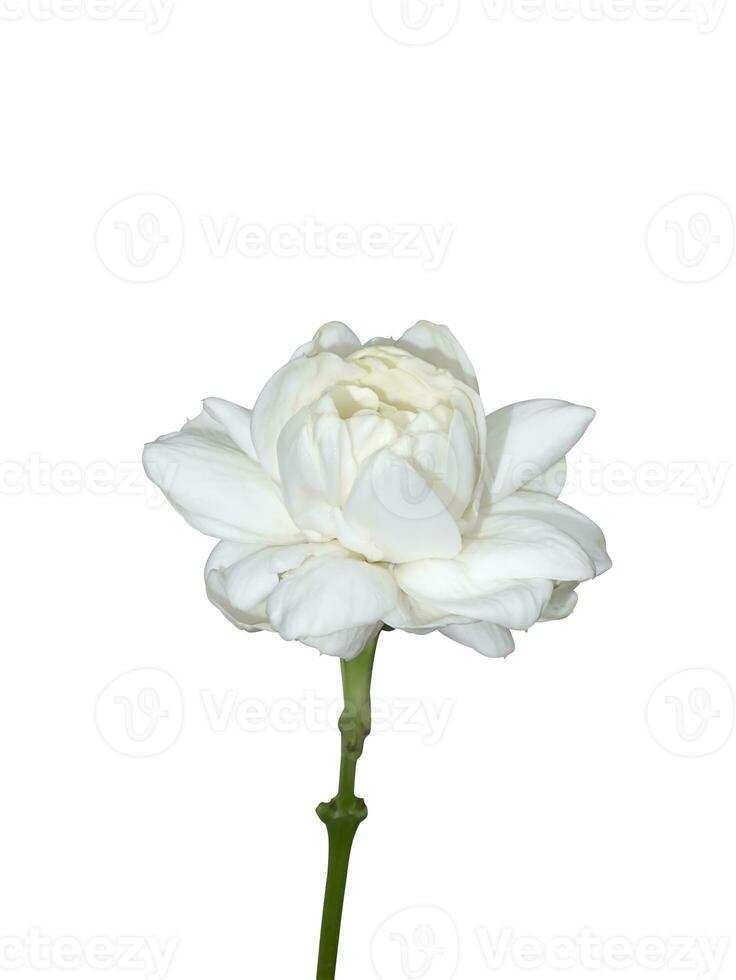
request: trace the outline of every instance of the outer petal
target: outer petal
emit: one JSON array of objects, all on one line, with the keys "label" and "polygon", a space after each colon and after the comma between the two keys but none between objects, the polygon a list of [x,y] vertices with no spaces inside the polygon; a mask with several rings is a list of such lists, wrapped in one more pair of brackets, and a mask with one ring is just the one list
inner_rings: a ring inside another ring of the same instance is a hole
[{"label": "outer petal", "polygon": [[228,593],[228,571],[236,564],[243,561],[258,550],[258,546],[238,542],[220,541],[212,551],[205,567],[205,582],[208,599],[235,625],[242,630],[253,631],[269,628],[266,617],[265,605],[247,610],[238,609],[234,606]]},{"label": "outer petal", "polygon": [[452,625],[442,628],[440,631],[451,639],[475,650],[485,656],[495,658],[508,656],[515,648],[513,637],[509,630],[491,623],[477,622],[463,625]]},{"label": "outer petal", "polygon": [[555,498],[559,497],[565,485],[567,477],[567,465],[566,458],[563,456],[537,477],[531,480],[523,486],[524,490],[547,494]]},{"label": "outer petal", "polygon": [[396,566],[395,573],[399,586],[419,603],[441,609],[446,613],[472,620],[482,620],[515,629],[527,629],[536,622],[552,594],[553,584],[549,579],[537,578],[518,580],[495,577],[484,568],[479,556],[467,552],[467,548],[458,559],[450,561],[428,560]]},{"label": "outer petal", "polygon": [[277,442],[284,425],[301,409],[319,399],[322,394],[336,384],[357,384],[363,373],[360,367],[354,363],[346,361],[336,354],[323,351],[312,356],[298,357],[285,365],[266,383],[253,408],[252,427],[253,442],[260,461],[270,474],[278,480]]},{"label": "outer petal", "polygon": [[338,321],[330,321],[319,328],[311,341],[299,347],[292,356],[292,360],[302,356],[313,356],[318,353],[328,351],[336,354],[342,357],[346,357],[361,346],[360,340],[348,326]]},{"label": "outer petal", "polygon": [[283,577],[269,598],[267,608],[271,624],[285,640],[324,636],[356,627],[375,626],[395,604],[397,599],[397,587],[392,575],[383,567],[352,558],[332,557],[315,557],[308,559],[295,573]]},{"label": "outer petal", "polygon": [[385,624],[394,628],[414,632],[430,632],[443,626],[467,622],[467,618],[453,614],[449,614],[419,601],[400,589],[396,607],[384,616]]},{"label": "outer petal", "polygon": [[428,484],[407,461],[384,449],[367,459],[363,465],[343,509],[342,519],[338,522],[338,538],[348,549],[360,552],[373,561],[406,562],[430,556],[449,557],[458,553],[462,544],[459,530],[449,511]]},{"label": "outer petal", "polygon": [[231,438],[224,427],[206,412],[202,412],[198,417],[185,425],[180,432],[162,436],[144,448],[143,463],[147,475],[165,494],[171,503],[191,525],[206,534],[235,541],[258,541],[283,542],[299,540],[300,533],[291,520],[281,498],[280,491],[258,463],[245,454]]},{"label": "outer petal", "polygon": [[487,517],[482,526],[484,537],[467,541],[460,555],[453,561],[428,560],[408,563],[397,568],[395,574],[401,588],[419,601],[443,610],[473,619],[481,619],[514,628],[526,628],[536,621],[550,598],[554,581],[582,580],[595,574],[595,565],[577,542],[563,531],[543,521],[515,515]]},{"label": "outer petal", "polygon": [[341,659],[350,660],[357,656],[376,635],[383,626],[380,622],[372,625],[343,630],[324,636],[301,638],[301,642],[317,649],[323,654],[340,657]]},{"label": "outer petal", "polygon": [[491,500],[499,500],[538,477],[567,453],[580,438],[594,417],[592,409],[562,401],[547,399],[537,399],[513,404],[496,411],[487,417],[487,492]]},{"label": "outer petal", "polygon": [[542,612],[540,618],[540,622],[563,619],[570,615],[576,606],[578,597],[574,589],[580,583],[574,582],[562,582],[556,586],[549,601]]},{"label": "outer petal", "polygon": [[232,621],[242,628],[270,628],[266,606],[267,601],[284,574],[291,572],[312,556],[348,555],[337,542],[324,543],[304,543],[283,546],[261,547],[223,540],[215,547],[208,560],[205,570],[205,579],[209,599]]},{"label": "outer petal", "polygon": [[327,544],[307,543],[274,547],[267,547],[253,553],[229,567],[225,573],[228,598],[235,607],[244,610],[249,610],[269,599],[281,576],[298,568],[306,560],[315,556],[337,554],[344,556],[346,552],[335,542]]},{"label": "outer petal", "polygon": [[252,412],[248,409],[223,399],[217,398],[208,398],[203,401],[204,411],[224,428],[234,443],[244,452],[253,459],[258,460],[253,443],[251,433],[251,422]]},{"label": "outer petal", "polygon": [[[248,545],[224,541],[215,547],[206,565],[205,574],[208,598],[236,626],[247,631],[272,630],[267,611],[267,598],[280,581],[280,572],[298,567],[300,563],[313,555],[330,554],[336,551],[346,555],[339,545],[299,545],[291,547],[261,549],[257,553]],[[381,628],[382,623],[378,622],[365,627],[355,627],[320,636],[299,636],[302,643],[318,649],[322,653],[347,659],[356,657]]]},{"label": "outer petal", "polygon": [[548,522],[533,517],[513,514],[494,514],[485,517],[479,530],[482,536],[469,541],[460,557],[465,561],[470,561],[485,574],[492,577],[523,578],[547,578],[555,580],[584,580],[594,577],[596,573],[594,562],[572,536]]},{"label": "outer petal", "polygon": [[478,383],[472,364],[465,351],[447,326],[424,320],[418,322],[406,331],[396,343],[398,347],[402,348],[438,367],[445,369],[478,392]]},{"label": "outer petal", "polygon": [[572,538],[583,550],[593,563],[596,575],[600,575],[611,567],[611,561],[606,550],[605,539],[601,530],[594,522],[573,508],[546,494],[520,490],[492,506],[488,514],[483,515],[475,531],[476,536],[483,537],[489,524],[495,516],[508,515],[519,518],[543,521]]}]

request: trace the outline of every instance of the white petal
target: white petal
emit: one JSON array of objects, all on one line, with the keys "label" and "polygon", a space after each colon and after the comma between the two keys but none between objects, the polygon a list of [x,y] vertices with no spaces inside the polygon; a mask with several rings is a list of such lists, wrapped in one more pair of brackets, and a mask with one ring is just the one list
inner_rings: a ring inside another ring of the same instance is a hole
[{"label": "white petal", "polygon": [[570,615],[576,606],[578,597],[574,590],[578,583],[576,582],[564,582],[558,584],[555,588],[549,601],[543,610],[540,618],[540,622],[563,619]]},{"label": "white petal", "polygon": [[351,415],[346,421],[351,442],[353,457],[359,465],[372,454],[391,445],[398,438],[398,431],[393,421],[380,415],[369,413]]},{"label": "white petal", "polygon": [[567,453],[583,434],[594,417],[592,409],[562,401],[547,399],[536,399],[507,406],[487,416],[487,490],[492,500],[498,500],[538,477]]},{"label": "white petal", "polygon": [[325,352],[306,357],[299,357],[287,363],[266,383],[254,406],[252,420],[252,435],[258,458],[267,470],[275,479],[279,478],[277,454],[277,442],[284,425],[301,409],[317,400],[323,394],[337,383],[348,384],[357,384],[364,372],[355,363],[346,361],[334,353]]},{"label": "white petal", "polygon": [[414,632],[430,632],[440,627],[457,623],[466,623],[468,618],[441,611],[414,598],[400,589],[396,606],[384,618],[385,624],[394,628]]},{"label": "white petal", "polygon": [[299,639],[306,637],[325,636],[342,630],[376,624],[396,604],[397,588],[392,576],[385,568],[356,559],[335,557],[315,557],[307,560],[292,574],[283,577],[269,598],[267,608],[271,625],[286,639]]},{"label": "white petal", "polygon": [[440,631],[451,639],[475,650],[485,656],[494,658],[505,657],[512,653],[515,647],[512,635],[508,629],[491,623],[478,622],[462,625],[453,625],[442,628]]},{"label": "white petal", "polygon": [[419,413],[417,417],[407,428],[404,434],[392,448],[395,453],[407,459],[423,477],[458,522],[464,515],[474,495],[480,477],[481,467],[478,451],[478,446],[470,420],[460,411],[455,410],[452,414],[448,432],[439,430],[432,431],[428,424],[423,431],[417,431],[428,413]]},{"label": "white petal", "polygon": [[315,556],[323,556],[335,553],[345,554],[337,543],[308,543],[286,546],[265,548],[229,569],[227,590],[230,599],[235,607],[247,610],[270,598],[282,575],[298,568],[308,559]]},{"label": "white petal", "polygon": [[417,323],[406,331],[396,343],[400,347],[438,367],[448,370],[448,371],[478,392],[478,382],[471,361],[462,347],[448,327],[425,320]]},{"label": "white petal", "polygon": [[399,587],[420,603],[469,620],[482,620],[515,629],[527,629],[536,622],[552,593],[553,583],[549,579],[535,578],[517,580],[494,576],[488,572],[479,556],[466,548],[456,560],[427,560],[398,565],[394,571]]},{"label": "white petal", "polygon": [[448,469],[451,474],[448,486],[453,491],[453,502],[461,509],[459,517],[465,512],[473,499],[482,476],[482,460],[480,447],[468,420],[462,413],[455,411],[449,430],[449,453],[450,465]]},{"label": "white petal", "polygon": [[600,575],[611,567],[611,561],[607,553],[603,533],[595,523],[577,510],[548,495],[521,490],[509,496],[491,507],[487,516],[482,516],[474,532],[479,537],[485,536],[484,528],[488,519],[501,515],[510,515],[521,518],[543,521],[553,526],[576,541],[593,563],[596,575]]},{"label": "white petal", "polygon": [[547,494],[555,498],[558,498],[565,486],[567,478],[567,465],[566,458],[563,456],[537,477],[522,485],[524,490]]},{"label": "white petal", "polygon": [[244,611],[237,609],[231,603],[227,593],[227,573],[231,566],[245,559],[258,550],[258,545],[227,541],[220,541],[211,553],[205,567],[205,582],[207,595],[211,602],[237,627],[249,631],[255,631],[261,629],[269,629],[266,617],[265,606]]},{"label": "white petal", "polygon": [[330,321],[319,328],[311,341],[299,347],[292,356],[292,360],[302,356],[311,356],[324,351],[329,351],[342,357],[346,357],[361,346],[360,340],[348,326],[338,321]]},{"label": "white petal", "polygon": [[310,543],[271,547],[258,547],[223,540],[215,548],[210,556],[205,569],[205,579],[209,598],[232,621],[244,628],[252,627],[269,628],[266,603],[282,574],[296,569],[307,559],[316,555],[327,556],[337,554],[345,557],[346,553],[335,541],[326,544]]},{"label": "white petal", "polygon": [[248,543],[224,540],[218,543],[211,552],[205,567],[205,580],[210,572],[226,570],[238,562],[244,560],[262,549],[262,544],[250,542]]},{"label": "white petal", "polygon": [[203,404],[205,412],[212,418],[222,425],[235,444],[253,459],[257,458],[251,435],[251,422],[252,412],[248,409],[223,399],[217,398],[206,398]]},{"label": "white petal", "polygon": [[[578,542],[569,534],[549,522],[530,516],[494,512],[484,518],[476,532],[483,536],[469,540],[460,557],[467,562],[472,561],[475,567],[482,568],[485,575],[496,578],[547,578],[555,580],[584,580],[594,577],[596,573],[595,564]],[[554,499],[540,495],[541,499],[551,501]]]},{"label": "white petal", "polygon": [[488,622],[515,629],[527,629],[537,621],[552,592],[553,584],[549,579],[527,579],[523,580],[499,580],[486,586],[479,595],[458,598],[446,603],[451,610],[470,619],[478,618]]},{"label": "white petal", "polygon": [[346,660],[352,659],[362,652],[365,647],[373,640],[382,627],[382,623],[378,622],[368,626],[342,630],[325,636],[309,637],[302,637],[301,642],[311,647],[318,649],[322,654],[339,657]]},{"label": "white petal", "polygon": [[331,398],[324,396],[315,406],[304,408],[285,424],[278,441],[278,458],[285,503],[296,524],[302,529],[331,537],[335,536],[335,511],[342,506],[350,491],[358,469],[352,450],[351,436],[347,424],[340,417]]},{"label": "white petal", "polygon": [[364,462],[343,509],[343,514],[338,526],[338,538],[348,549],[360,552],[373,561],[406,562],[429,556],[447,557],[457,554],[462,545],[459,530],[449,511],[428,484],[407,461],[386,450],[381,450]]},{"label": "white petal", "polygon": [[206,534],[235,541],[259,541],[282,542],[298,540],[300,533],[289,516],[277,487],[259,464],[242,451],[219,422],[203,411],[198,417],[185,425],[180,432],[162,436],[144,448],[143,463],[147,475],[164,493],[172,504],[192,526]]}]

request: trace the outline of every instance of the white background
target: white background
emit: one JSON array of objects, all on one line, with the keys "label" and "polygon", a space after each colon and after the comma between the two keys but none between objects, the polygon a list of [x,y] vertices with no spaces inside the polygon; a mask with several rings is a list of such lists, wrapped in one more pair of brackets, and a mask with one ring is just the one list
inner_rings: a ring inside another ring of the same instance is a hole
[{"label": "white background", "polygon": [[[735,11],[640,2],[546,6],[469,1],[401,10],[399,0],[257,3],[179,0],[163,14],[144,0],[129,8],[0,0],[2,359],[2,755],[0,949],[11,976],[161,977],[151,965],[125,969],[124,936],[176,944],[170,980],[313,977],[327,838],[312,809],[336,787],[338,740],[333,724],[311,718],[305,699],[332,704],[339,696],[339,664],[297,644],[236,631],[206,601],[200,577],[211,542],[193,531],[145,485],[138,463],[142,442],[178,427],[211,394],[251,406],[265,380],[324,320],[343,319],[363,337],[398,334],[420,317],[450,324],[476,365],[486,410],[529,397],[557,397],[595,406],[599,416],[573,454],[567,499],[605,529],[615,568],[582,591],[574,616],[521,634],[508,661],[488,661],[440,636],[382,635],[373,689],[388,718],[368,741],[357,784],[371,811],[353,852],[340,967],[341,980],[684,976],[714,978],[691,958],[677,970],[673,937],[730,942],[720,978],[736,970],[734,913],[733,561],[733,216],[736,204],[733,116]],[[654,941],[654,959],[607,956],[598,970],[574,946],[586,927],[596,940]],[[518,938],[565,938],[575,953],[566,971],[548,950],[533,971],[520,958]],[[423,227],[452,234],[440,263],[418,251]],[[260,226],[267,255],[219,234],[227,227]],[[485,961],[483,941],[505,930],[511,946],[495,971]],[[373,224],[389,243],[380,255],[357,236]],[[305,218],[334,233],[321,248],[302,231]],[[113,939],[112,966],[89,946],[96,936]],[[124,726],[125,698],[138,714]]]}]

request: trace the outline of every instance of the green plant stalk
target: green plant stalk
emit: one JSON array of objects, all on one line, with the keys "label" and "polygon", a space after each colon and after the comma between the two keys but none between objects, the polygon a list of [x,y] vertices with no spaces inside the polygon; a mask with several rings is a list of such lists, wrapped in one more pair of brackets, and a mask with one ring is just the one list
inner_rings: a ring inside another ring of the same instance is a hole
[{"label": "green plant stalk", "polygon": [[357,828],[368,814],[364,800],[356,797],[354,792],[357,763],[363,751],[364,743],[371,729],[370,685],[378,636],[375,637],[357,657],[349,661],[341,660],[344,708],[339,720],[339,729],[341,733],[341,755],[338,794],[328,803],[320,803],[316,813],[326,826],[328,834],[328,865],[323,910],[317,973],[317,980],[335,980],[341,921],[350,855]]}]

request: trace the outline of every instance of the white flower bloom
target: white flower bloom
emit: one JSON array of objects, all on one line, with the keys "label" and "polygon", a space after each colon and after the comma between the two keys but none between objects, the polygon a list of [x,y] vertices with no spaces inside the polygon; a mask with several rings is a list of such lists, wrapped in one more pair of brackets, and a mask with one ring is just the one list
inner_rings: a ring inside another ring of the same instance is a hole
[{"label": "white flower bloom", "polygon": [[448,328],[422,320],[396,341],[376,339],[363,346],[344,323],[328,323],[267,382],[252,411],[218,398],[205,399],[202,413],[180,430],[145,446],[144,470],[190,525],[220,540],[205,565],[207,595],[232,623],[245,630],[267,629],[344,659],[354,658],[383,625],[422,633],[435,629],[487,656],[505,656],[514,649],[510,629],[528,629],[534,622],[567,617],[576,603],[575,586],[611,567],[601,531],[589,519],[556,499],[565,477],[565,454],[581,437],[595,414],[591,409],[556,400],[532,400],[508,406],[485,417],[472,364]]}]

